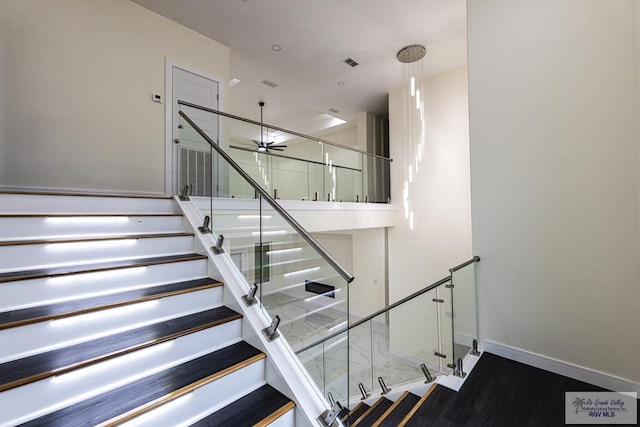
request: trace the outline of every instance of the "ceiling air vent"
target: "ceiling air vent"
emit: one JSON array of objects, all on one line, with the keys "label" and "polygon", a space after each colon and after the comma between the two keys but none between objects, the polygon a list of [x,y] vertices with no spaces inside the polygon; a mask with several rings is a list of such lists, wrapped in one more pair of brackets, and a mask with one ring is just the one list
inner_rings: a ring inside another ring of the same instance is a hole
[{"label": "ceiling air vent", "polygon": [[266,79],[261,82],[261,83],[266,85],[272,88],[275,88],[279,86],[280,85],[276,83],[267,79]]},{"label": "ceiling air vent", "polygon": [[341,113],[340,112],[340,111],[334,108],[329,108],[331,109],[327,110],[335,114]]},{"label": "ceiling air vent", "polygon": [[350,58],[345,59],[344,62],[352,67],[355,67],[359,65],[359,63],[352,58],[348,57]]}]

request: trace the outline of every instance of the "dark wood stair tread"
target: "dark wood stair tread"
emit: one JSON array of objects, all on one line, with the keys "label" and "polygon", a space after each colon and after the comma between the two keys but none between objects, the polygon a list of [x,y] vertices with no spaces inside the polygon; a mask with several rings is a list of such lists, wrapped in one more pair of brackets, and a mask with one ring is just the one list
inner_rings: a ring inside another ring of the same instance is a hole
[{"label": "dark wood stair tread", "polygon": [[392,401],[384,397],[382,397],[377,401],[359,418],[355,422],[353,426],[365,427],[369,427],[373,425],[386,411],[393,403]]},{"label": "dark wood stair tread", "polygon": [[217,308],[168,320],[86,342],[0,364],[0,392],[15,387],[51,376],[56,375],[150,346],[176,338],[230,321],[241,318],[240,314],[226,307],[222,306]]},{"label": "dark wood stair tread", "polygon": [[207,259],[207,256],[193,253],[188,254],[184,254],[155,257],[141,258],[117,261],[114,261],[57,267],[46,268],[30,270],[15,271],[0,273],[0,283],[21,280],[60,276],[72,274],[87,273],[125,268],[142,267],[168,263]]},{"label": "dark wood stair tread", "polygon": [[89,425],[95,425],[112,419],[161,398],[174,394],[174,398],[180,397],[175,392],[203,379],[221,373],[225,370],[255,357],[264,356],[260,351],[243,341],[169,369],[141,379],[137,381],[35,419],[24,424],[24,426],[45,426],[83,427]]},{"label": "dark wood stair tread", "polygon": [[27,308],[0,313],[0,330],[23,325],[66,317],[73,315],[142,302],[152,299],[156,299],[194,291],[223,285],[219,282],[209,278],[204,278],[187,281],[145,288],[106,295]]},{"label": "dark wood stair tread", "polygon": [[445,392],[457,393],[444,387],[440,387],[434,382],[427,391],[419,399],[409,411],[398,425],[400,426],[423,425],[421,420],[426,410],[428,414],[428,405],[433,399],[431,396],[435,394],[438,395],[442,388]]},{"label": "dark wood stair tread", "polygon": [[251,426],[258,423],[291,402],[292,401],[269,385],[265,385],[239,399],[231,404],[208,416],[193,424],[192,427],[224,427]]},{"label": "dark wood stair tread", "polygon": [[420,397],[412,393],[408,393],[402,397],[401,401],[395,403],[397,403],[391,412],[387,414],[384,418],[378,425],[385,427],[394,427],[398,426],[401,422],[420,400]]},{"label": "dark wood stair tread", "polygon": [[93,236],[89,237],[74,237],[56,238],[37,240],[26,240],[0,241],[0,246],[15,246],[32,245],[51,244],[70,243],[93,242],[108,241],[159,238],[184,237],[188,237],[193,236],[193,233],[179,232],[175,232],[173,233],[157,233],[135,234],[126,234],[111,236],[107,236],[97,237]]},{"label": "dark wood stair tread", "polygon": [[371,407],[363,402],[359,402],[357,406],[353,408],[353,410],[349,413],[348,422],[349,425],[353,424],[361,416]]}]

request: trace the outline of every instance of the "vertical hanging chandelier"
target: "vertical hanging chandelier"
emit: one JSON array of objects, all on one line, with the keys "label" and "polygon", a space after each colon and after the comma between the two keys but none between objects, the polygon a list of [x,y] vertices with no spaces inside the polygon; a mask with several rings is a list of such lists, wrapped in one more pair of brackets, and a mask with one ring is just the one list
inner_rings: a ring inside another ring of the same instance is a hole
[{"label": "vertical hanging chandelier", "polygon": [[404,64],[403,71],[405,84],[403,113],[405,138],[404,165],[404,174],[403,205],[405,218],[408,219],[410,229],[414,229],[414,216],[412,203],[413,199],[413,185],[419,170],[419,165],[422,161],[425,143],[425,117],[424,94],[422,87],[422,60],[426,54],[426,47],[419,45],[411,45],[403,48],[397,54],[397,59]]}]

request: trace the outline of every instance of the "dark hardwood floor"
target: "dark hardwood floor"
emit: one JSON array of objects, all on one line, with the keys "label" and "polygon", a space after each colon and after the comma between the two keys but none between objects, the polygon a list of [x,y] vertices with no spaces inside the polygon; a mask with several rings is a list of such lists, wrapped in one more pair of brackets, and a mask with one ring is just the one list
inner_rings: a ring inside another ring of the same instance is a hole
[{"label": "dark hardwood floor", "polygon": [[549,427],[565,425],[565,391],[605,391],[599,387],[503,358],[493,354],[485,352],[458,394],[444,387],[438,386],[411,419],[407,426],[476,426],[509,427],[516,426]]}]

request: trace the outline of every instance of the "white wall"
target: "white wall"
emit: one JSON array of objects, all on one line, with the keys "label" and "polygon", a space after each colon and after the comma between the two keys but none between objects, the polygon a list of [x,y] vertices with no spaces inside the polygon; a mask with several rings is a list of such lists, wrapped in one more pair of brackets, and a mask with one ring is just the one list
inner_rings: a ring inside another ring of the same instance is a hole
[{"label": "white wall", "polygon": [[385,228],[371,228],[370,229],[352,230],[339,233],[313,233],[318,242],[348,270],[352,273],[355,279],[349,286],[349,310],[352,320],[365,317],[385,307],[386,282],[385,245]]},{"label": "white wall", "polygon": [[402,205],[402,192],[404,183],[403,160],[403,95],[401,90],[390,93],[390,150],[393,161],[391,165],[391,191],[393,204],[396,208],[396,226],[389,230],[389,259],[390,303],[396,301],[448,275],[449,268],[471,257],[471,232],[467,76],[466,66],[430,78],[422,82],[426,96],[427,143],[424,158],[414,182],[414,230],[410,230]]},{"label": "white wall", "polygon": [[521,0],[468,0],[468,13],[473,250],[483,258],[479,266],[480,325],[482,338],[639,382],[640,368],[636,358],[640,350],[640,274],[638,226],[638,181],[637,98],[638,56],[634,56],[634,31],[639,23],[631,0]]},{"label": "white wall", "polygon": [[0,177],[2,186],[59,188],[150,193],[164,193],[165,143],[165,105],[151,102],[151,93],[165,93],[165,57],[220,78],[223,85],[228,79],[228,48],[126,0],[4,0],[0,5],[0,33],[2,37],[0,52],[0,96],[1,152],[6,156]]},{"label": "white wall", "polygon": [[354,318],[367,316],[385,307],[387,290],[386,279],[386,241],[384,228],[372,228],[352,231],[353,274],[356,278],[349,287],[350,307],[350,313]]}]

